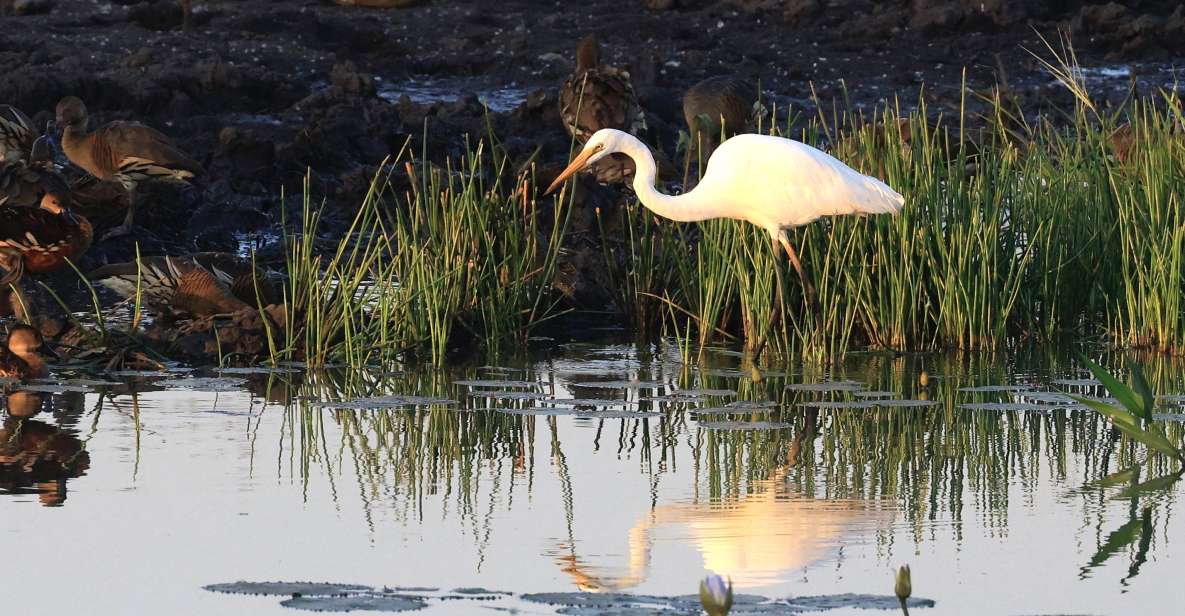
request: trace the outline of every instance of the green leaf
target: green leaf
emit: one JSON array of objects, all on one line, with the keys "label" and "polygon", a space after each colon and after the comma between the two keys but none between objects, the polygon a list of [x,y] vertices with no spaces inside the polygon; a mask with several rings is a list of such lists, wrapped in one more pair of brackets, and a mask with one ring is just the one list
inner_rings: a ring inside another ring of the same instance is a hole
[{"label": "green leaf", "polygon": [[1139,397],[1133,390],[1119,381],[1102,367],[1085,358],[1081,359],[1091,372],[1120,403],[1123,407],[1136,416],[1142,416],[1142,409]]},{"label": "green leaf", "polygon": [[1175,484],[1182,476],[1182,472],[1179,472],[1155,478],[1129,487],[1117,495],[1114,499],[1127,499],[1147,493],[1164,490]]},{"label": "green leaf", "polygon": [[1142,417],[1146,423],[1152,422],[1152,417],[1155,404],[1155,398],[1147,381],[1144,374],[1142,365],[1138,363],[1133,363],[1131,368],[1133,384],[1136,393],[1140,396],[1142,404]]},{"label": "green leaf", "polygon": [[1142,519],[1136,518],[1128,522],[1110,534],[1100,548],[1092,557],[1084,569],[1091,569],[1102,564],[1112,556],[1134,541],[1139,537],[1142,526]]},{"label": "green leaf", "polygon": [[1141,467],[1139,464],[1117,472],[1089,484],[1087,484],[1103,488],[1128,484],[1135,479],[1138,478],[1138,474]]},{"label": "green leaf", "polygon": [[1135,440],[1154,450],[1179,460],[1184,460],[1181,450],[1174,446],[1157,426],[1151,426],[1147,429],[1140,426],[1139,421],[1134,415],[1117,406],[1078,396],[1071,395],[1072,398],[1109,418],[1115,427]]}]

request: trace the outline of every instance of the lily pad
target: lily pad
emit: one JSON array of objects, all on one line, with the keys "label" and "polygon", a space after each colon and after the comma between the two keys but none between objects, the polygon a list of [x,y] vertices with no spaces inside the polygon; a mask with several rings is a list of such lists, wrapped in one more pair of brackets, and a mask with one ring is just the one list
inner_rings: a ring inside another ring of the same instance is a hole
[{"label": "lily pad", "polygon": [[479,390],[478,390],[469,392],[471,396],[479,398],[485,398],[497,400],[537,400],[550,398],[550,394],[540,392],[520,391]]},{"label": "lily pad", "polygon": [[737,400],[724,405],[728,408],[743,409],[770,409],[778,407],[780,403],[770,400]]},{"label": "lily pad", "polygon": [[573,415],[577,414],[577,411],[571,408],[557,407],[531,407],[527,408],[501,408],[489,409],[502,413],[511,415],[532,416],[550,416]]},{"label": "lily pad", "polygon": [[915,408],[935,406],[939,404],[939,401],[929,400],[903,399],[877,399],[874,404],[883,408]]},{"label": "lily pad", "polygon": [[235,594],[286,596],[298,595],[309,596],[329,596],[356,593],[373,592],[373,588],[366,586],[350,584],[307,582],[257,582],[237,581],[239,582],[211,584],[203,587],[206,591]]},{"label": "lily pad", "polygon": [[740,421],[710,421],[708,422],[699,422],[698,425],[703,428],[721,430],[739,431],[756,430],[771,430],[788,429],[793,427],[791,423],[781,422],[755,421],[754,422]]},{"label": "lily pad", "polygon": [[319,401],[313,402],[314,406],[333,409],[356,410],[429,406],[447,406],[459,404],[458,401],[449,399],[419,396],[408,396],[392,395],[366,398],[344,401]]},{"label": "lily pad", "polygon": [[533,381],[511,380],[475,379],[454,381],[454,384],[472,387],[485,388],[505,388],[509,389],[520,388],[532,388],[541,384]]},{"label": "lily pad", "polygon": [[164,379],[154,383],[159,386],[174,389],[184,389],[209,392],[223,392],[240,390],[248,383],[247,379],[228,377],[194,377],[196,378]]},{"label": "lily pad", "polygon": [[860,391],[853,391],[852,393],[855,397],[864,398],[891,398],[898,395],[896,392],[885,391],[881,390],[864,390]]},{"label": "lily pad", "polygon": [[738,407],[726,406],[724,407],[709,407],[688,409],[693,414],[699,416],[728,415],[738,415],[763,414],[773,412],[775,409],[763,406],[755,407]]},{"label": "lily pad", "polygon": [[816,401],[800,403],[803,407],[829,410],[836,409],[867,409],[875,407],[877,401],[873,400],[859,400],[855,401]]},{"label": "lily pad", "polygon": [[[886,610],[900,610],[900,603],[896,596],[847,593],[843,594],[796,597],[785,599],[787,605],[794,607],[820,611],[825,610],[850,608]],[[936,604],[933,600],[921,598],[908,598],[907,607],[922,608],[932,607]]]},{"label": "lily pad", "polygon": [[863,384],[851,381],[835,381],[833,382],[809,383],[795,383],[786,385],[785,389],[793,391],[814,392],[853,392],[866,389]]},{"label": "lily pad", "polygon": [[1079,405],[1074,399],[1065,394],[1053,392],[1024,392],[1016,395],[1021,398],[1027,401],[1053,405]]},{"label": "lily pad", "polygon": [[49,394],[76,392],[77,393],[89,393],[95,391],[91,388],[86,386],[62,384],[39,383],[35,384],[26,384],[18,388],[22,391],[41,393],[51,393]]},{"label": "lily pad", "polygon": [[276,367],[254,366],[252,367],[236,367],[220,368],[215,370],[220,374],[296,374],[301,371],[291,367]]},{"label": "lily pad", "polygon": [[730,397],[738,395],[736,391],[727,389],[687,389],[677,390],[670,395],[698,398],[707,397]]},{"label": "lily pad", "polygon": [[349,596],[315,597],[307,596],[297,596],[280,602],[280,606],[318,612],[339,612],[362,611],[397,612],[415,611],[427,607],[427,603],[421,599],[416,597],[399,595],[353,595]]},{"label": "lily pad", "polygon": [[1064,386],[1079,387],[1093,387],[1102,385],[1101,381],[1091,378],[1085,378],[1075,379],[1066,378],[1062,379],[1055,379],[1051,381],[1051,383]]},{"label": "lily pad", "polygon": [[631,401],[610,399],[574,398],[563,399],[552,398],[548,399],[540,400],[540,403],[559,406],[580,407],[612,407],[633,406],[637,404]]},{"label": "lily pad", "polygon": [[958,405],[958,408],[966,410],[1005,411],[1030,412],[1030,411],[1043,412],[1048,412],[1057,408],[1049,405],[1029,403],[1007,402],[989,402],[987,403],[970,403]]},{"label": "lily pad", "polygon": [[661,389],[666,387],[666,384],[652,381],[603,381],[583,382],[571,383],[572,386],[580,388],[621,389]]},{"label": "lily pad", "polygon": [[663,413],[651,411],[611,410],[602,410],[598,411],[583,411],[576,414],[577,418],[588,419],[633,419],[663,417]]},{"label": "lily pad", "polygon": [[1008,392],[1023,392],[1032,390],[1032,386],[1022,385],[985,385],[981,386],[964,387],[959,389],[960,392],[975,393]]}]

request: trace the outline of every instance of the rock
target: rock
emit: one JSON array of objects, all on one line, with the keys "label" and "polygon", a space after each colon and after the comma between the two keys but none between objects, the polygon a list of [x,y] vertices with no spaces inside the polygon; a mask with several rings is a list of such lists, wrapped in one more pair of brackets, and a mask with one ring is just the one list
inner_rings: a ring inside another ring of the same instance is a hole
[{"label": "rock", "polygon": [[1035,2],[1019,0],[962,0],[962,6],[966,20],[973,20],[977,18],[986,24],[1001,27],[1009,26],[1017,23],[1028,17],[1028,11],[1026,7],[1031,4],[1040,4]]},{"label": "rock", "polygon": [[330,80],[333,85],[348,93],[369,96],[375,93],[374,80],[372,76],[359,72],[353,61],[346,61],[334,65],[330,75]]},{"label": "rock", "polygon": [[23,16],[48,13],[52,10],[53,4],[52,0],[13,0],[11,4],[11,10],[14,15]]},{"label": "rock", "polygon": [[643,5],[650,10],[668,10],[677,7],[677,0],[643,0]]},{"label": "rock", "polygon": [[815,16],[822,8],[818,0],[788,0],[785,4],[782,12],[783,20],[790,25],[798,25],[806,20]]},{"label": "rock", "polygon": [[964,9],[960,5],[942,0],[914,0],[911,9],[910,27],[925,33],[931,33],[956,27],[963,21],[965,14]]},{"label": "rock", "polygon": [[147,47],[143,47],[138,50],[127,57],[124,62],[125,66],[132,68],[142,68],[156,63],[155,51]]},{"label": "rock", "polygon": [[1083,6],[1076,16],[1070,22],[1071,33],[1076,36],[1088,36],[1094,33],[1104,31],[1127,19],[1128,9],[1124,6],[1115,2],[1111,2],[1107,4]]}]

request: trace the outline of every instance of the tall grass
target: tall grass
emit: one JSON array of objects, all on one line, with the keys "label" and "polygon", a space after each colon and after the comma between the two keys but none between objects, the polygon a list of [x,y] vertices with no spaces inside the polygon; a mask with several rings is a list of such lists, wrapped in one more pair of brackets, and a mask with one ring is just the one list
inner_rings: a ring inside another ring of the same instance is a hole
[{"label": "tall grass", "polygon": [[415,356],[439,364],[453,351],[484,348],[495,353],[515,343],[523,343],[533,328],[556,313],[559,298],[551,289],[568,211],[562,203],[544,213],[536,208],[528,172],[512,176],[505,157],[480,141],[459,161],[447,161],[442,168],[423,163],[425,156],[413,159],[407,148],[382,166],[343,238],[326,248],[318,240],[322,212],[305,196],[301,229],[285,229],[290,280],[286,290],[289,347],[282,355],[299,355],[312,364],[344,362],[354,366],[385,363]]}]

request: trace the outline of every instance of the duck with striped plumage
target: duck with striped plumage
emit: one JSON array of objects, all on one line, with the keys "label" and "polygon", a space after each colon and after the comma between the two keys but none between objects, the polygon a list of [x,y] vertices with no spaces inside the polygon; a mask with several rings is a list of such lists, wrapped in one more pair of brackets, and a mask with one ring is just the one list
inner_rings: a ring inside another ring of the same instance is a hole
[{"label": "duck with striped plumage", "polygon": [[64,195],[71,194],[70,186],[53,165],[51,147],[47,136],[41,136],[34,141],[27,160],[17,160],[0,162],[0,206],[17,207],[38,207],[46,194]]},{"label": "duck with striped plumage", "polygon": [[155,313],[169,319],[198,318],[237,312],[243,309],[282,303],[282,286],[247,260],[228,253],[206,252],[181,256],[163,256],[143,257],[137,262],[120,263],[103,266],[89,273],[88,278],[127,298],[135,297],[138,289],[146,305]]},{"label": "duck with striped plumage", "polygon": [[22,161],[26,159],[38,134],[34,129],[32,121],[19,109],[10,105],[0,105],[0,163]]},{"label": "duck with striped plumage", "polygon": [[88,111],[83,101],[71,95],[61,100],[56,107],[56,121],[62,131],[62,149],[70,161],[98,179],[119,182],[129,194],[129,207],[123,223],[107,232],[102,239],[131,233],[136,203],[135,190],[141,183],[153,181],[164,181],[188,184],[196,176],[204,172],[202,166],[157,130],[136,122],[116,121],[108,123],[92,131],[88,131]]}]

